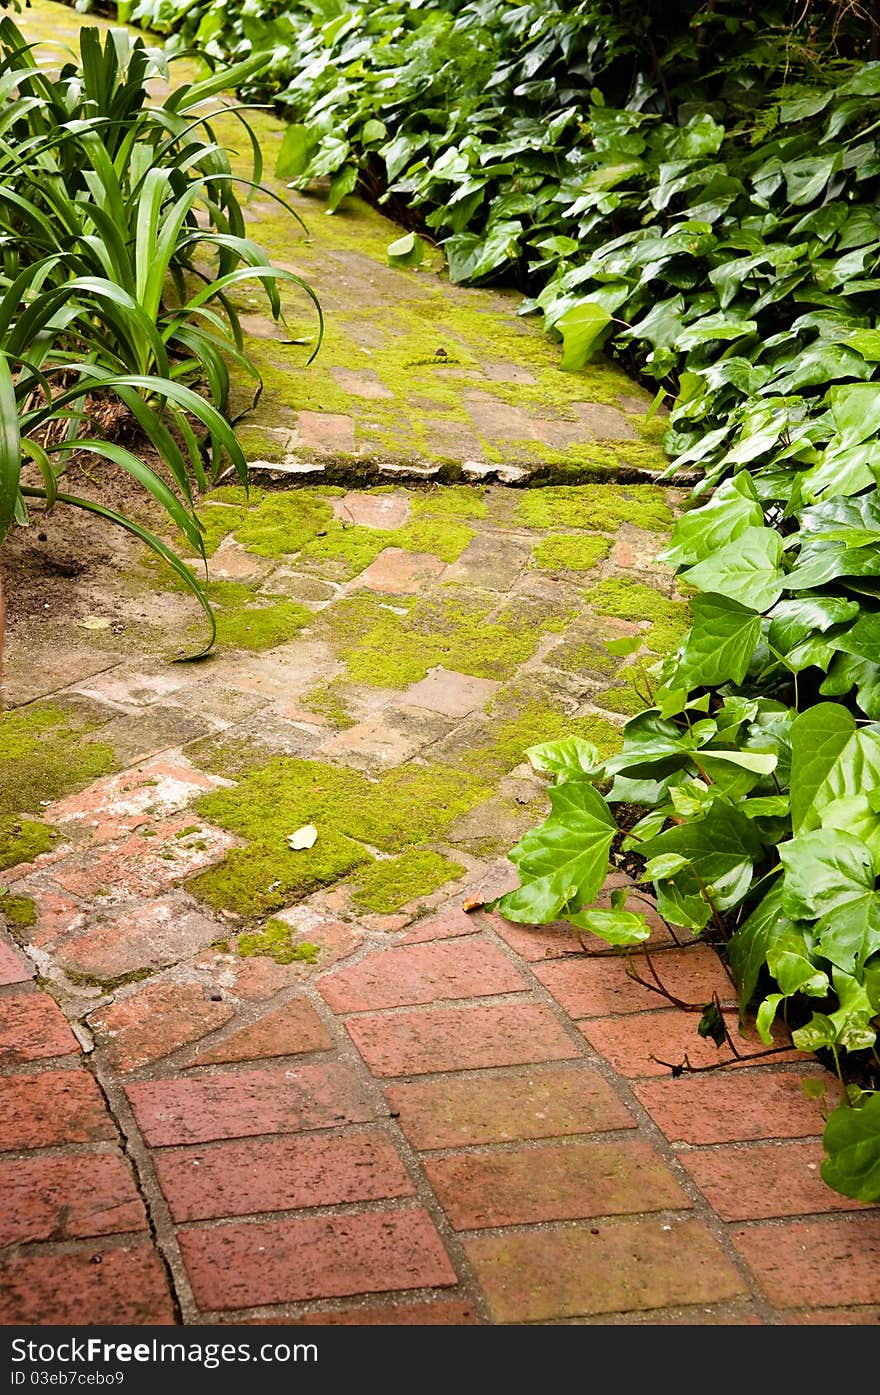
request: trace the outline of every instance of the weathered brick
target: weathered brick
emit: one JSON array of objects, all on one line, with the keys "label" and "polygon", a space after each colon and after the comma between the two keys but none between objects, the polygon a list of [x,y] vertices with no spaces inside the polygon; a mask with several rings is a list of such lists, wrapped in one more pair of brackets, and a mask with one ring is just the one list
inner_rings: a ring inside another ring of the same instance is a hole
[{"label": "weathered brick", "polygon": [[374,1112],[355,1076],[345,1067],[336,1062],[217,1073],[191,1078],[129,1084],[127,1092],[140,1127],[148,1143],[159,1146],[322,1128],[369,1121]]},{"label": "weathered brick", "polygon": [[375,560],[358,575],[354,584],[357,589],[365,588],[380,593],[391,595],[415,594],[436,583],[437,579],[446,569],[446,564],[439,558],[429,553],[413,553],[399,548],[391,547],[383,550]]},{"label": "weathered brick", "polygon": [[183,837],[184,831],[192,826],[192,820],[179,817],[153,826],[154,836],[148,839],[138,832],[116,845],[94,851],[74,853],[54,871],[55,882],[76,896],[90,898],[100,891],[124,889],[126,894],[149,897],[216,861],[237,842],[231,835],[205,824],[200,825],[198,837]]},{"label": "weathered brick", "polygon": [[680,1154],[680,1159],[718,1215],[726,1221],[747,1220],[856,1209],[860,1204],[830,1189],[821,1178],[820,1165],[824,1156],[821,1141],[771,1144],[739,1144]]},{"label": "weathered brick", "polygon": [[398,766],[409,759],[425,746],[433,743],[449,729],[449,722],[445,719],[414,710],[388,707],[367,717],[353,726],[334,733],[322,742],[320,749],[322,756],[329,759],[336,759],[360,769],[388,769]]},{"label": "weathered brick", "polygon": [[772,1224],[760,1224],[733,1230],[730,1237],[771,1303],[780,1308],[794,1308],[820,1305],[833,1298],[835,1305],[880,1304],[880,1214],[873,1210],[848,1219],[801,1220]]},{"label": "weathered brick", "polygon": [[502,685],[497,681],[459,673],[439,666],[430,670],[425,678],[406,689],[401,699],[406,706],[420,708],[451,718],[462,718],[482,709]]},{"label": "weathered brick", "polygon": [[346,1021],[346,1027],[361,1054],[376,1076],[398,1076],[577,1058],[578,1050],[545,1006],[519,1002],[509,1005],[439,1008],[390,1016],[364,1015]]},{"label": "weathered brick", "polygon": [[333,1046],[332,1038],[313,1007],[305,998],[295,998],[266,1013],[255,1022],[242,1027],[220,1043],[198,1045],[187,1059],[188,1066],[252,1060],[327,1050]]},{"label": "weathered brick", "polygon": [[456,1284],[456,1275],[428,1214],[421,1207],[403,1210],[302,1218],[285,1221],[235,1223],[218,1228],[183,1231],[178,1235],[184,1260],[197,1303],[204,1310],[226,1310],[266,1304]]},{"label": "weathered brick", "polygon": [[80,1047],[58,1005],[45,993],[28,987],[0,1000],[0,1065],[7,1066],[26,1061],[81,1052]]},{"label": "weathered brick", "polygon": [[583,1063],[535,1069],[517,1069],[501,1075],[471,1074],[439,1080],[398,1083],[386,1089],[386,1097],[410,1142],[419,1150],[562,1136],[636,1127],[634,1119],[598,1072]]},{"label": "weathered brick", "polygon": [[[627,971],[627,963],[620,957],[584,956],[580,958],[536,964],[534,972],[572,1018],[590,1018],[646,1011],[664,1006],[664,999],[654,992],[639,985]],[[723,1002],[736,1000],[736,992],[717,954],[709,946],[695,946],[685,949],[659,950],[652,954],[651,961],[663,986],[679,1000],[701,1005],[710,1002],[715,992]],[[634,953],[631,960],[633,968],[648,982],[653,981],[644,957]]]},{"label": "weathered brick", "polygon": [[175,1221],[183,1222],[209,1218],[380,1200],[411,1194],[414,1188],[391,1141],[383,1133],[358,1131],[330,1137],[318,1135],[288,1136],[158,1153],[155,1160],[159,1180]]},{"label": "weathered brick", "polygon": [[[682,1064],[686,1056],[692,1066],[699,1067],[723,1063],[733,1066],[736,1059],[726,1042],[720,1049],[708,1038],[701,1038],[698,1033],[699,1014],[670,1008],[612,1018],[592,1018],[580,1021],[579,1027],[590,1044],[622,1075],[632,1078],[667,1075],[670,1067]],[[728,1028],[741,1056],[755,1055],[766,1049],[755,1036],[744,1037],[739,1030],[736,1009],[724,1012]],[[792,1059],[808,1059],[805,1054],[792,1052]]]},{"label": "weathered brick", "polygon": [[600,1227],[574,1226],[548,1231],[532,1230],[497,1236],[475,1236],[464,1244],[495,1323],[544,1322],[616,1312],[648,1312],[653,1309],[724,1301],[745,1294],[744,1284],[713,1236],[703,1224],[690,1220],[667,1225],[654,1219],[607,1223]]},{"label": "weathered brick", "polygon": [[[214,787],[218,782],[215,778],[197,770],[183,760],[170,761],[159,758],[132,769],[98,780],[84,790],[48,806],[45,812],[46,820],[53,825],[76,822],[94,825],[109,820],[123,822],[148,813],[154,817],[163,817],[186,806],[196,795]],[[113,699],[127,703],[131,701],[128,682],[123,693]],[[134,675],[135,688],[143,685],[143,675]],[[120,682],[117,677],[98,680],[103,684]]]},{"label": "weathered brick", "polygon": [[803,1138],[822,1134],[824,1124],[821,1101],[805,1097],[803,1085],[806,1078],[825,1082],[833,1100],[835,1094],[831,1076],[819,1071],[790,1074],[763,1069],[750,1074],[718,1072],[708,1076],[696,1076],[646,1082],[633,1087],[637,1096],[670,1141],[694,1144],[706,1144],[774,1138]]},{"label": "weathered brick", "polygon": [[418,921],[403,935],[402,944],[419,944],[436,940],[449,939],[479,933],[482,927],[474,917],[457,906]]},{"label": "weathered brick", "polygon": [[7,1258],[0,1265],[0,1322],[5,1324],[62,1325],[163,1325],[175,1323],[174,1307],[161,1261],[148,1243],[134,1243],[123,1246],[99,1249],[94,1246],[66,1253],[44,1250]]},{"label": "weathered brick", "polygon": [[340,414],[306,411],[299,411],[297,415],[297,444],[324,453],[352,453],[355,449],[354,426],[351,416]]},{"label": "weathered brick", "polygon": [[469,938],[453,942],[445,941],[379,950],[353,965],[322,977],[316,986],[334,1012],[343,1013],[435,1002],[444,999],[458,999],[521,992],[529,987],[527,980],[496,945]]},{"label": "weathered brick", "polygon": [[637,1139],[620,1142],[568,1142],[544,1146],[465,1153],[426,1160],[423,1165],[434,1190],[454,1228],[461,1230],[608,1215],[620,1215],[690,1207],[690,1201],[658,1155],[649,1145]]},{"label": "weathered brick", "polygon": [[152,981],[133,993],[89,1015],[88,1023],[98,1036],[112,1064],[125,1073],[160,1059],[217,1029],[234,1016],[234,1009],[227,1001],[215,1001],[201,984]]},{"label": "weathered brick", "polygon": [[219,924],[195,907],[180,893],[173,893],[124,911],[69,937],[55,953],[55,961],[67,971],[91,976],[105,982],[144,968],[158,968],[177,963],[219,938],[223,932]]},{"label": "weathered brick", "polygon": [[0,1194],[5,1199],[0,1216],[0,1245],[47,1240],[54,1241],[147,1229],[147,1217],[128,1164],[117,1154],[79,1154],[72,1156],[50,1156],[36,1154],[22,1159],[0,1161]]},{"label": "weathered brick", "polygon": [[473,538],[459,557],[446,572],[444,582],[468,585],[498,593],[506,593],[510,590],[529,561],[532,549],[531,543],[514,537],[484,535]]},{"label": "weathered brick", "polygon": [[0,937],[0,985],[6,985],[24,983],[33,978],[35,972],[33,967],[15,947],[7,942],[5,938]]},{"label": "weathered brick", "polygon": [[47,1147],[68,1143],[101,1141],[115,1138],[116,1132],[96,1083],[88,1073],[81,1069],[43,1072],[37,1075],[14,1075],[0,1078],[0,1151]]}]

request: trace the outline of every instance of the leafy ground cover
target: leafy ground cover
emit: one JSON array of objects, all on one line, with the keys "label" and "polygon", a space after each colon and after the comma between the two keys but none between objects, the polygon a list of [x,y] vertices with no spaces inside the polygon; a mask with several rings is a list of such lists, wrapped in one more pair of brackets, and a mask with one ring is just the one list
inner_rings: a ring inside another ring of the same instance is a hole
[{"label": "leafy ground cover", "polygon": [[782,5],[759,12],[747,4],[631,9],[588,2],[570,5],[317,3],[287,10],[143,0],[135,18],[225,57],[272,49],[257,86],[293,116],[278,167],[296,186],[327,182],[329,212],[358,186],[413,208],[414,236],[390,256],[417,259],[421,234],[441,241],[454,281],[514,276],[562,350],[561,367],[577,374],[600,347],[621,356],[671,407],[665,441],[671,478],[684,469],[699,474],[695,504],[676,527],[667,558],[693,590],[693,626],[678,651],[646,678],[645,709],[628,724],[623,754],[605,762],[572,738],[533,749],[535,764],[555,777],[552,817],[513,849],[523,885],[499,904],[508,918],[541,922],[562,916],[621,945],[644,938],[645,926],[621,905],[601,915],[587,909],[603,880],[618,829],[610,810],[619,803],[648,811],[626,835],[669,922],[724,937],[745,1004],[758,995],[760,1029],[769,1042],[777,1014],[789,1018],[798,1045],[827,1052],[850,1083],[849,1102],[828,1121],[826,1180],[849,1196],[880,1200],[876,1027],[880,996],[880,757],[880,539],[877,496],[880,335],[876,326],[880,256],[877,32],[854,23],[852,7],[806,7],[795,22]]}]

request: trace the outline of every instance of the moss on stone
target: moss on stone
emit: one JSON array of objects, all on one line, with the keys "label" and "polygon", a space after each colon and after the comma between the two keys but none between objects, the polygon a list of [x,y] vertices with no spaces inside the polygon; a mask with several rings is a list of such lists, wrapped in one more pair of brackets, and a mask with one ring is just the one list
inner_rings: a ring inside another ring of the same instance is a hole
[{"label": "moss on stone", "polygon": [[653,652],[661,654],[670,653],[680,643],[690,624],[689,609],[685,603],[668,598],[659,591],[643,582],[626,577],[612,577],[602,580],[586,592],[586,598],[593,611],[600,615],[613,616],[631,621],[651,621],[644,640]]},{"label": "moss on stone", "polygon": [[39,855],[50,850],[58,834],[45,824],[27,819],[17,819],[9,816],[0,818],[0,871],[30,862]]},{"label": "moss on stone", "polygon": [[571,534],[553,534],[542,540],[533,550],[533,563],[544,570],[553,571],[590,571],[608,556],[611,546],[611,540],[600,536]]},{"label": "moss on stone", "polygon": [[37,918],[37,910],[35,902],[30,897],[8,895],[0,898],[0,915],[5,921],[10,930],[23,930],[35,925]]},{"label": "moss on stone", "polygon": [[452,521],[423,519],[409,522],[397,529],[385,530],[356,525],[346,525],[340,520],[334,520],[321,535],[303,546],[302,560],[309,564],[331,562],[333,579],[339,581],[351,579],[367,568],[386,548],[398,548],[414,553],[431,554],[447,562],[455,561],[474,536],[473,531],[463,524]]},{"label": "moss on stone", "polygon": [[492,616],[492,603],[456,593],[448,593],[406,601],[393,611],[372,596],[349,596],[318,618],[328,638],[338,649],[353,680],[375,686],[401,688],[424,678],[430,669],[439,665],[451,670],[489,679],[507,679],[534,651],[542,629],[552,628],[558,618],[550,614],[542,626],[536,627],[532,616],[517,615],[511,607]]},{"label": "moss on stone", "polygon": [[391,914],[438,889],[446,883],[464,875],[466,869],[461,865],[429,849],[412,848],[395,858],[378,860],[361,870],[357,875],[352,888],[352,901],[359,910],[385,914]]},{"label": "moss on stone", "polygon": [[319,947],[307,941],[296,941],[294,929],[285,922],[273,917],[266,921],[261,930],[240,935],[236,944],[236,951],[242,958],[262,956],[271,958],[280,965],[298,962],[314,965],[318,961]]},{"label": "moss on stone", "polygon": [[40,704],[17,709],[0,716],[0,816],[38,812],[41,804],[74,792],[118,767],[112,745],[92,739],[81,739],[96,729],[97,723],[86,715],[49,704]]},{"label": "moss on stone", "polygon": [[343,695],[347,687],[343,680],[335,679],[327,682],[317,684],[302,695],[301,702],[308,710],[327,719],[338,729],[343,730],[355,725],[355,720],[349,713],[344,704]]},{"label": "moss on stone", "polygon": [[570,716],[561,709],[542,702],[530,702],[516,715],[500,722],[493,732],[491,743],[476,745],[470,756],[465,757],[465,764],[487,778],[497,778],[527,760],[525,753],[528,747],[567,736],[578,736],[593,743],[602,757],[616,753],[622,745],[622,733],[619,726],[596,714]]},{"label": "moss on stone", "polygon": [[562,527],[579,528],[594,532],[613,532],[624,522],[646,530],[662,531],[672,526],[674,519],[663,489],[653,485],[617,485],[609,482],[600,485],[552,486],[525,491],[518,503],[515,515],[517,522],[529,527],[546,528]]},{"label": "moss on stone", "polygon": [[332,508],[327,502],[310,491],[297,489],[265,495],[255,508],[249,510],[235,532],[236,540],[255,555],[272,558],[299,552],[305,545],[327,529],[333,520]]},{"label": "moss on stone", "polygon": [[235,913],[247,921],[264,916],[311,892],[332,884],[370,858],[370,854],[358,844],[341,835],[330,833],[321,837],[313,849],[303,852],[294,852],[287,846],[286,839],[266,837],[249,843],[247,847],[232,850],[221,863],[186,882],[187,891],[216,909]]},{"label": "moss on stone", "polygon": [[447,520],[464,519],[481,519],[487,517],[488,509],[485,499],[486,488],[478,487],[449,485],[436,488],[422,494],[411,493],[410,498],[411,513],[414,518]]},{"label": "moss on stone", "polygon": [[258,594],[242,583],[223,581],[210,583],[207,592],[216,613],[218,643],[228,647],[249,650],[263,650],[285,642],[293,637],[313,619],[310,609],[284,597]]},{"label": "moss on stone", "polygon": [[[388,772],[375,782],[355,770],[280,756],[245,774],[237,787],[211,791],[198,801],[197,809],[206,819],[248,840],[248,846],[232,850],[221,863],[187,882],[187,890],[211,905],[252,919],[282,907],[292,899],[332,883],[372,859],[371,848],[393,853],[440,838],[455,820],[486,797],[486,788],[478,778],[441,766],[408,766]],[[306,823],[314,823],[319,835],[312,849],[293,852],[286,843],[290,833]]]},{"label": "moss on stone", "polygon": [[603,679],[612,677],[621,665],[621,660],[608,652],[598,639],[577,641],[570,639],[552,650],[545,658],[545,663],[550,667],[596,679]]}]

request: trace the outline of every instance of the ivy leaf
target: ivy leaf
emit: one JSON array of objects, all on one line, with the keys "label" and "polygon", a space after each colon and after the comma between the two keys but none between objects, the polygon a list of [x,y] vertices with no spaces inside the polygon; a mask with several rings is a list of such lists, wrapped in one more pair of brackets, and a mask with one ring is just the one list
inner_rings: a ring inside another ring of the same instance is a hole
[{"label": "ivy leaf", "polygon": [[345,197],[354,191],[358,181],[359,174],[356,164],[346,164],[334,175],[329,187],[326,213],[331,214],[335,212]]},{"label": "ivy leaf", "polygon": [[806,594],[780,600],[770,613],[771,624],[768,639],[773,648],[785,654],[817,632],[824,633],[833,626],[855,618],[859,613],[859,603],[840,596]]},{"label": "ivy leaf", "polygon": [[727,1028],[723,1014],[715,1001],[705,1005],[697,1030],[701,1037],[711,1039],[719,1049],[727,1042]]},{"label": "ivy leaf", "polygon": [[742,683],[761,635],[761,616],[757,611],[723,595],[708,591],[691,599],[693,626],[687,637],[677,670],[677,677],[683,678],[690,686],[713,686],[729,681]]},{"label": "ivy leaf", "polygon": [[768,947],[776,938],[796,928],[782,910],[781,885],[776,885],[762,900],[743,924],[732,935],[727,947],[728,961],[738,987],[741,1012],[745,1010],[755,994],[761,972],[765,964]]},{"label": "ivy leaf", "polygon": [[778,533],[769,528],[747,527],[737,538],[682,574],[685,581],[702,591],[717,593],[755,611],[765,611],[779,599],[783,588],[784,574],[781,569],[782,541]]},{"label": "ivy leaf", "polygon": [[785,869],[781,907],[794,920],[814,919],[824,915],[847,902],[873,892],[875,878],[870,850],[861,841],[845,831],[823,829],[804,833],[779,846],[779,855]]},{"label": "ivy leaf", "polygon": [[791,792],[793,833],[797,834],[819,827],[822,807],[834,800],[860,793],[880,785],[880,730],[870,727],[857,730],[854,719],[840,703],[819,703],[800,715],[791,726],[792,765]]},{"label": "ivy leaf", "polygon": [[875,436],[880,428],[880,384],[869,384],[865,383],[834,387],[828,393],[826,399],[829,403],[839,442],[842,446],[855,446]]},{"label": "ivy leaf", "polygon": [[703,890],[718,910],[730,909],[739,902],[748,891],[752,879],[754,862],[762,855],[763,847],[752,823],[733,807],[713,804],[703,818],[674,827],[642,844],[640,851],[646,859],[669,853],[680,853],[692,865],[681,874],[685,887],[689,886],[692,876],[698,890]]},{"label": "ivy leaf", "polygon": [[612,321],[612,315],[605,307],[593,302],[586,301],[571,308],[557,320],[555,326],[563,335],[563,351],[560,367],[567,372],[577,372],[586,365],[600,346],[603,335]]},{"label": "ivy leaf", "polygon": [[519,253],[519,240],[522,234],[522,225],[516,220],[502,220],[488,228],[483,235],[467,232],[456,233],[443,244],[447,257],[450,280],[456,284],[467,281],[476,281],[487,276],[509,262],[516,260]]},{"label": "ivy leaf", "polygon": [[880,1091],[865,1096],[864,1103],[856,1108],[849,1104],[840,1105],[828,1116],[823,1135],[823,1143],[827,1156],[820,1168],[823,1180],[838,1193],[868,1203],[880,1202]]},{"label": "ivy leaf", "polygon": [[713,554],[726,544],[737,538],[749,527],[762,527],[764,520],[763,512],[751,479],[747,472],[741,471],[718,486],[710,503],[698,509],[685,513],[675,525],[670,545],[659,557],[677,567],[692,565]]},{"label": "ivy leaf", "polygon": [[595,899],[604,881],[608,865],[608,853],[617,828],[601,795],[586,781],[570,780],[549,789],[552,813],[543,825],[526,833],[508,855],[520,872],[522,886],[499,899],[498,908],[507,919],[522,923],[543,924],[578,910]]},{"label": "ivy leaf", "polygon": [[535,770],[556,775],[560,782],[567,779],[582,779],[595,773],[599,760],[598,750],[593,744],[579,737],[571,736],[559,740],[537,744],[526,749],[525,754]]},{"label": "ivy leaf", "polygon": [[645,917],[641,913],[593,908],[582,912],[568,915],[566,919],[577,928],[588,931],[605,940],[609,945],[620,946],[638,944],[649,938],[651,932]]},{"label": "ivy leaf", "polygon": [[319,136],[313,129],[301,124],[288,125],[283,137],[275,169],[276,176],[283,179],[297,179],[303,174],[318,143]]}]

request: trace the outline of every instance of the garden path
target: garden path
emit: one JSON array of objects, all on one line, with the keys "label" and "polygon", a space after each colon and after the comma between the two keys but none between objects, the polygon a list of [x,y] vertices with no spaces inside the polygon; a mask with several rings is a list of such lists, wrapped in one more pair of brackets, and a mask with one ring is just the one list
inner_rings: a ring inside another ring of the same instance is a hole
[{"label": "garden path", "polygon": [[[311,243],[279,226],[267,200],[251,205],[253,235],[314,283],[328,318],[327,342],[311,369],[253,304],[245,326],[267,375],[263,400],[243,431],[259,488],[218,491],[204,503],[221,642],[207,662],[174,663],[174,647],[199,639],[192,603],[125,543],[98,534],[104,559],[64,578],[63,615],[54,604],[51,560],[69,556],[61,522],[47,521],[45,544],[16,540],[9,562],[13,611],[7,712],[0,724],[0,1051],[1,1321],[8,1323],[596,1324],[867,1324],[880,1318],[880,1216],[829,1191],[820,1179],[823,1069],[801,1053],[674,1079],[669,1062],[706,1066],[732,1058],[695,1034],[696,1019],[640,984],[599,940],[580,946],[566,927],[517,927],[484,905],[516,881],[505,851],[545,808],[545,788],[522,757],[531,743],[573,730],[609,750],[634,702],[641,659],[619,660],[604,647],[611,637],[642,635],[641,663],[673,643],[685,620],[670,574],[657,560],[677,498],[644,476],[657,459],[641,393],[607,364],[574,381],[506,294],[450,287],[436,269],[389,270],[384,249],[398,231],[355,199],[331,220],[301,196],[315,231]],[[680,944],[654,915],[649,961],[674,996],[701,1005],[718,993],[742,1053],[755,1052],[754,1037],[738,1034],[733,989],[711,947]],[[21,20],[32,37],[72,35],[79,17],[41,0]],[[29,560],[49,589],[49,618],[19,607]],[[311,826],[313,845],[294,850],[288,838]],[[260,116],[267,150],[282,129]]]}]

